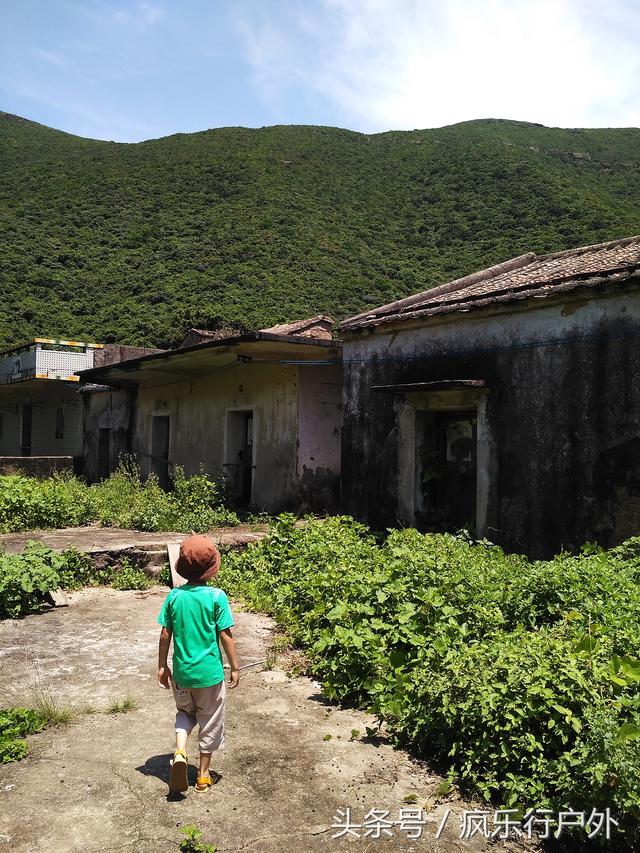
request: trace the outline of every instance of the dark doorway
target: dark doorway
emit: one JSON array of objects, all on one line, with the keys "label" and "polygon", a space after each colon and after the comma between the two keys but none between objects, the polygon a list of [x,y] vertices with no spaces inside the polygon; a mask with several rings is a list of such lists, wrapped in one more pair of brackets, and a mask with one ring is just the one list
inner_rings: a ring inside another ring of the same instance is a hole
[{"label": "dark doorway", "polygon": [[169,416],[154,416],[152,428],[152,445],[151,449],[152,461],[152,472],[157,476],[160,487],[166,491],[169,487]]},{"label": "dark doorway", "polygon": [[110,459],[110,434],[111,432],[109,428],[98,428],[98,445],[97,449],[98,461],[98,479],[103,480],[108,478],[111,472]]},{"label": "dark doorway", "polygon": [[32,452],[32,404],[30,403],[23,403],[22,408],[21,441],[21,455],[26,457],[31,456]]},{"label": "dark doorway", "polygon": [[252,501],[252,493],[254,462],[254,425],[253,411],[232,411],[227,413],[227,458],[225,467],[232,498],[235,504],[239,506],[249,506]]},{"label": "dark doorway", "polygon": [[416,524],[422,529],[454,532],[463,528],[475,533],[477,469],[477,412],[473,411],[416,412],[416,457],[415,508]]}]

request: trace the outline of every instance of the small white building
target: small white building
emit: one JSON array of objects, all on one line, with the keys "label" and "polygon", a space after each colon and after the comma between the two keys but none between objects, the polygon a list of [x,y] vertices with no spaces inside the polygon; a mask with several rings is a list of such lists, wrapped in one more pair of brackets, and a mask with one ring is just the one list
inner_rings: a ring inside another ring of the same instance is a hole
[{"label": "small white building", "polygon": [[0,352],[0,472],[5,473],[20,470],[31,473],[45,474],[60,468],[73,468],[75,460],[82,456],[83,431],[82,424],[82,401],[78,392],[79,382],[78,371],[94,367],[94,353],[102,348],[102,344],[35,337],[31,342]]}]

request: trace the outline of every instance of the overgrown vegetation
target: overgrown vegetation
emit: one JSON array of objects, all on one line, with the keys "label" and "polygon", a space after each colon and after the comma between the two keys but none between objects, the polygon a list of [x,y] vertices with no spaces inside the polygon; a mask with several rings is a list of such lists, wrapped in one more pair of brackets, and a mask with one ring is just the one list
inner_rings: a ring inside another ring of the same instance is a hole
[{"label": "overgrown vegetation", "polygon": [[48,604],[48,592],[59,589],[74,590],[86,586],[109,586],[118,590],[139,590],[148,588],[152,582],[140,567],[133,564],[126,558],[118,564],[101,567],[94,566],[89,556],[73,548],[58,552],[32,539],[27,544],[21,554],[0,554],[0,618],[14,618],[41,611]]},{"label": "overgrown vegetation", "polygon": [[[174,488],[172,492],[164,492],[152,477],[142,484],[137,467],[125,462],[107,481],[90,487],[73,477],[56,476],[44,481],[17,475],[0,476],[0,530],[4,532],[42,527],[60,527],[90,521],[145,530],[207,531],[213,527],[238,523],[238,517],[224,506],[221,489],[203,474],[187,478],[179,468],[173,472]],[[108,585],[119,590],[144,590],[152,583],[144,571],[126,558],[118,565],[94,566],[88,556],[73,548],[58,553],[36,541],[30,541],[21,554],[0,553],[0,618],[13,618],[41,610],[46,606],[48,593],[59,588],[71,590],[90,585]],[[170,574],[166,566],[159,580],[168,584]]]},{"label": "overgrown vegetation", "polygon": [[0,344],[7,345],[37,334],[163,346],[176,344],[186,326],[256,328],[324,311],[340,318],[529,251],[554,251],[640,232],[640,129],[559,129],[513,121],[481,120],[436,129],[366,135],[329,127],[283,126],[257,129],[229,128],[173,136],[131,145],[83,139],[0,113],[0,229],[4,237],[0,265]]},{"label": "overgrown vegetation", "polygon": [[607,552],[591,546],[578,556],[562,554],[550,561],[532,563],[488,543],[474,543],[449,535],[423,535],[414,530],[393,531],[382,544],[350,517],[311,521],[297,529],[292,516],[282,516],[264,541],[249,546],[245,552],[227,554],[217,583],[255,608],[273,613],[297,644],[306,650],[313,673],[322,680],[327,697],[368,709],[378,716],[396,742],[413,748],[449,766],[460,783],[499,805],[524,808],[611,809],[633,843],[638,843],[640,819],[640,538]]},{"label": "overgrown vegetation", "polygon": [[178,466],[172,471],[173,489],[169,492],[162,491],[153,475],[143,482],[137,465],[125,459],[113,475],[99,484],[88,486],[78,478],[68,475],[56,475],[44,480],[17,475],[0,476],[0,532],[7,532],[81,525],[96,521],[106,526],[132,528],[145,531],[161,531],[204,532],[216,526],[227,526],[239,523],[237,515],[225,506],[223,490],[203,473],[188,478]]},{"label": "overgrown vegetation", "polygon": [[47,719],[43,716],[32,710],[24,708],[13,708],[0,711],[0,763],[7,763],[20,760],[26,756],[28,752],[26,736],[41,731],[47,724]]},{"label": "overgrown vegetation", "polygon": [[[60,587],[66,568],[66,552],[58,553],[34,541],[28,543],[22,554],[0,554],[0,618],[15,617],[42,609],[46,602],[47,593]],[[75,551],[71,559],[75,561],[76,557]]]},{"label": "overgrown vegetation", "polygon": [[133,565],[127,557],[120,564],[111,581],[110,586],[115,589],[123,591],[128,590],[142,590],[146,589],[151,585],[152,581],[139,566]]}]

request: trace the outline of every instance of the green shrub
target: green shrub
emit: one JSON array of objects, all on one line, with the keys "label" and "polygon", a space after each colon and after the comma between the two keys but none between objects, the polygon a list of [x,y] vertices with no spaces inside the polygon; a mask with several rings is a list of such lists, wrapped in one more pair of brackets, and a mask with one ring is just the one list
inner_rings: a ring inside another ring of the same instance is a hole
[{"label": "green shrub", "polygon": [[74,590],[86,586],[111,586],[117,590],[146,589],[151,582],[141,569],[126,559],[118,566],[95,567],[88,555],[72,548],[57,552],[36,541],[29,541],[21,554],[0,554],[0,618],[14,618],[42,610],[47,602],[47,593],[61,587],[68,590]]},{"label": "green shrub", "polygon": [[187,478],[179,467],[173,470],[173,491],[166,492],[161,489],[156,478],[151,476],[142,482],[138,466],[129,458],[124,458],[115,473],[101,483],[91,486],[70,475],[55,475],[49,479],[41,480],[20,475],[0,476],[0,532],[6,532],[75,526],[95,522],[105,525],[152,531],[204,532],[214,527],[239,524],[236,514],[226,508],[223,490],[203,473]]},{"label": "green shrub", "polygon": [[20,760],[26,756],[29,750],[25,736],[41,731],[47,723],[46,719],[33,710],[22,708],[12,708],[10,709],[0,710],[0,762],[5,763]]},{"label": "green shrub", "polygon": [[162,567],[156,578],[156,582],[159,584],[170,587],[171,585],[171,572],[169,563],[165,563]]},{"label": "green shrub", "polygon": [[237,515],[224,506],[224,495],[222,490],[202,472],[187,478],[180,467],[175,467],[172,475],[174,491],[169,494],[169,511],[173,521],[173,529],[184,532],[194,531],[203,533],[214,527],[237,525],[239,521]]},{"label": "green shrub", "polygon": [[307,654],[312,672],[322,680],[325,694],[331,699],[356,704],[380,717],[394,740],[448,764],[460,783],[496,804],[514,807],[600,809],[610,806],[633,844],[638,840],[640,812],[640,564],[636,539],[608,552],[590,545],[578,556],[562,554],[549,561],[531,563],[487,543],[474,543],[449,535],[423,535],[414,530],[393,531],[382,544],[351,518],[312,520],[297,528],[293,516],[280,516],[267,539],[225,557],[218,583],[250,606],[271,612]]},{"label": "green shrub", "polygon": [[88,585],[101,585],[109,582],[108,572],[102,572],[94,567],[88,554],[80,551],[74,547],[62,551],[63,562],[58,570],[59,586],[67,590],[75,590]]},{"label": "green shrub", "polygon": [[89,488],[93,517],[101,524],[107,526],[119,526],[126,527],[130,526],[128,515],[139,499],[142,486],[139,469],[131,457],[126,456],[121,459],[117,470],[107,479]]},{"label": "green shrub", "polygon": [[60,587],[60,570],[64,563],[64,556],[31,540],[27,545],[22,554],[0,554],[0,618],[15,617],[41,610],[45,603],[47,591]]},{"label": "green shrub", "polygon": [[0,475],[0,531],[5,532],[44,528],[56,528],[86,524],[92,517],[88,487],[74,476],[54,474],[51,478],[43,480],[17,475]]},{"label": "green shrub", "polygon": [[111,583],[112,588],[119,590],[141,590],[146,589],[152,584],[147,575],[137,566],[132,564],[129,560],[125,558],[120,565],[117,571],[115,571]]}]

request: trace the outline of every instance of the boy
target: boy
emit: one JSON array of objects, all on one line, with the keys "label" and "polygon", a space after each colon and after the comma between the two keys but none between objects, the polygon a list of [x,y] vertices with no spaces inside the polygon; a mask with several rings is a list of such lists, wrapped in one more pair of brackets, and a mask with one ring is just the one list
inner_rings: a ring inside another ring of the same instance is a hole
[{"label": "boy", "polygon": [[[175,728],[176,747],[171,769],[169,784],[171,791],[188,791],[186,743],[188,736],[197,722],[199,726],[199,771],[195,788],[196,792],[205,792],[222,777],[209,769],[212,752],[223,747],[226,691],[219,639],[224,649],[231,669],[229,688],[237,687],[240,677],[235,644],[231,631],[233,619],[226,594],[222,590],[207,585],[207,581],[215,576],[220,566],[220,555],[214,543],[204,535],[193,535],[182,543],[176,566],[177,572],[188,581],[186,585],[172,589],[165,600],[157,621],[162,627],[159,644],[158,684],[166,690],[171,682],[177,709]],[[166,662],[172,635],[174,644],[173,661],[173,677]]]}]

